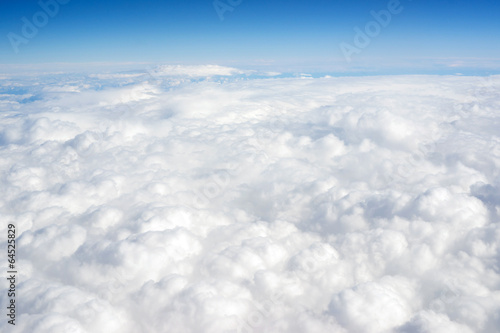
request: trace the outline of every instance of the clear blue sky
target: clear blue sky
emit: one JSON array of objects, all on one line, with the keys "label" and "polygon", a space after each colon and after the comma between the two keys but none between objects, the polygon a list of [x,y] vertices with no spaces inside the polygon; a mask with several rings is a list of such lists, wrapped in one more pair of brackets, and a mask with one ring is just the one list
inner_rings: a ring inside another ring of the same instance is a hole
[{"label": "clear blue sky", "polygon": [[[500,2],[496,0],[483,1],[445,0],[400,0],[401,12],[391,15],[391,22],[385,27],[380,27],[380,33],[372,38],[369,45],[358,49],[360,53],[352,54],[351,62],[347,62],[339,45],[343,42],[354,46],[355,26],[364,29],[367,23],[374,20],[369,11],[387,10],[388,1],[322,0],[299,1],[289,0],[244,0],[223,15],[224,20],[220,20],[211,0],[184,0],[172,1],[150,0],[70,0],[67,4],[59,5],[59,12],[53,17],[49,17],[47,24],[39,28],[35,36],[26,39],[18,45],[19,52],[15,53],[7,34],[12,33],[22,38],[23,16],[33,24],[33,17],[42,10],[37,1],[19,0],[0,0],[0,64],[18,64],[56,62],[142,62],[165,63],[215,63],[228,65],[283,64],[300,64],[318,69],[401,68],[412,66],[427,68],[446,66],[459,69],[474,67],[498,70],[500,61]],[[240,0],[220,0],[222,4],[236,3]]]}]

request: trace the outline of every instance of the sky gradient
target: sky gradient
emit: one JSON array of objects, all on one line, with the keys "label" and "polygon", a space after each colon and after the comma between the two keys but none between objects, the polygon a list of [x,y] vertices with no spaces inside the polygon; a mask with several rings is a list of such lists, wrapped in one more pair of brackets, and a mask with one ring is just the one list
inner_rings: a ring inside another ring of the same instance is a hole
[{"label": "sky gradient", "polygon": [[[371,13],[389,9],[391,1],[374,1],[316,0],[311,2],[275,0],[268,1],[220,0],[218,13],[212,0],[199,0],[159,1],[155,0],[137,1],[125,0],[115,1],[71,0],[65,4],[61,4],[53,17],[43,14],[36,16],[43,10],[38,1],[1,1],[0,64],[119,62],[172,63],[189,64],[212,63],[237,66],[267,66],[279,69],[294,68],[315,71],[402,71],[409,68],[418,71],[440,70],[463,71],[469,69],[495,73],[500,69],[500,4],[495,1],[420,1],[400,0],[396,14],[392,14],[386,26],[378,25],[367,45],[355,44],[356,27],[363,31],[374,18]],[[32,24],[38,19],[38,31],[29,36],[22,33],[26,20]],[[341,48],[343,42],[358,50],[347,59]]]}]

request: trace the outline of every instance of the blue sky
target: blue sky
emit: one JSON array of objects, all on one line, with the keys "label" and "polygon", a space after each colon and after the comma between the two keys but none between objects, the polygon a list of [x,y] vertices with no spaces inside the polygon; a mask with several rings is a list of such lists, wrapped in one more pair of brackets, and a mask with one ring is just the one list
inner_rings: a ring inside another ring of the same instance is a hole
[{"label": "blue sky", "polygon": [[[275,67],[281,69],[288,67],[314,71],[328,70],[347,71],[365,70],[404,71],[410,68],[417,71],[440,70],[460,71],[479,69],[488,73],[500,70],[500,6],[499,1],[401,0],[396,14],[392,14],[389,22],[385,27],[380,25],[367,46],[357,47],[354,40],[356,36],[355,27],[363,31],[374,18],[369,12],[387,10],[391,1],[315,0],[310,1],[276,0],[257,1],[253,0],[220,0],[221,4],[232,7],[232,11],[224,11],[222,21],[214,6],[213,0],[185,0],[171,1],[149,0],[138,1],[126,0],[115,1],[73,0],[59,6],[58,13],[40,25],[37,32],[29,38],[23,35],[23,16],[31,23],[44,18],[38,1],[9,1],[1,0],[0,64],[25,64],[55,62],[87,63],[92,62],[213,63],[227,65]],[[358,53],[351,53],[349,62],[340,48],[343,42],[357,48]],[[19,52],[15,53],[12,40],[18,41],[24,38],[17,46]],[[57,0],[42,0],[45,4]]]}]

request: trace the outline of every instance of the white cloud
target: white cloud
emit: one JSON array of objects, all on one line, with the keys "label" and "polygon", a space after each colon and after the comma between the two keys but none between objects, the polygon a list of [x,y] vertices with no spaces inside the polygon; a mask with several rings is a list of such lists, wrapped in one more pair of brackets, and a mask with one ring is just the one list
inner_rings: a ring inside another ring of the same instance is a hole
[{"label": "white cloud", "polygon": [[[211,66],[164,66],[157,69],[158,76],[106,72],[89,75],[51,75],[5,77],[0,79],[3,101],[0,105],[0,205],[3,234],[8,223],[15,223],[18,233],[19,306],[16,327],[19,332],[386,332],[495,332],[498,326],[500,263],[500,198],[499,77],[433,76],[348,77],[237,79],[245,70]],[[2,305],[9,300],[4,286],[0,294]],[[8,322],[0,322],[1,330],[7,330]]]},{"label": "white cloud", "polygon": [[192,65],[188,66],[184,65],[163,65],[157,67],[153,72],[158,75],[175,76],[199,77],[222,76],[228,76],[236,74],[241,74],[245,72],[235,68],[223,66],[215,65]]}]

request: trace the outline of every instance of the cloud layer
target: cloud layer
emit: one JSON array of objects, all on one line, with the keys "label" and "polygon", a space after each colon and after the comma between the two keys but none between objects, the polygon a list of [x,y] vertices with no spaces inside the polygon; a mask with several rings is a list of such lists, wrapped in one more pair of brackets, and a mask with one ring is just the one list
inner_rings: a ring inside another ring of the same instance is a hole
[{"label": "cloud layer", "polygon": [[[500,170],[500,77],[414,76],[247,79],[238,69],[209,66],[192,67],[162,67],[148,73],[49,74],[38,76],[2,75],[0,97],[0,205],[3,235],[9,222],[18,228],[19,310],[16,328],[21,332],[493,332],[500,326]],[[0,294],[2,305],[7,303],[6,288]],[[0,324],[3,331],[8,325],[4,319]]]}]

